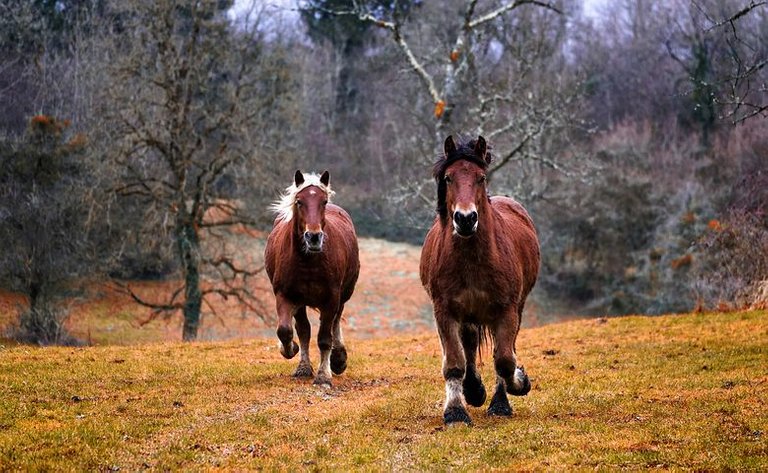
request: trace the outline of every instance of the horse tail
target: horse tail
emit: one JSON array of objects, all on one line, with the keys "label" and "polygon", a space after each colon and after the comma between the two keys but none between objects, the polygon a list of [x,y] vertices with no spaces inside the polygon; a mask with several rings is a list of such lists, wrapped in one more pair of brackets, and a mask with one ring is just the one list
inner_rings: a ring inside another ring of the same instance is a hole
[{"label": "horse tail", "polygon": [[476,326],[478,333],[478,359],[479,365],[483,366],[483,348],[490,345],[490,333],[488,327],[482,324],[477,324]]}]

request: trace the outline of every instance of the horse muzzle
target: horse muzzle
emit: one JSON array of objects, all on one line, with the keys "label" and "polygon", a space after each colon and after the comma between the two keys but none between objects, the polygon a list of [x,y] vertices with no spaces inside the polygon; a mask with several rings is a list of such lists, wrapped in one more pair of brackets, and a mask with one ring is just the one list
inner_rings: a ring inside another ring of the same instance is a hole
[{"label": "horse muzzle", "polygon": [[309,252],[318,252],[322,251],[323,244],[324,240],[324,232],[315,232],[305,231],[303,235],[304,240],[306,247]]},{"label": "horse muzzle", "polygon": [[454,231],[461,237],[468,238],[476,233],[478,226],[478,212],[473,210],[465,213],[458,211],[454,212],[453,217],[453,223]]}]

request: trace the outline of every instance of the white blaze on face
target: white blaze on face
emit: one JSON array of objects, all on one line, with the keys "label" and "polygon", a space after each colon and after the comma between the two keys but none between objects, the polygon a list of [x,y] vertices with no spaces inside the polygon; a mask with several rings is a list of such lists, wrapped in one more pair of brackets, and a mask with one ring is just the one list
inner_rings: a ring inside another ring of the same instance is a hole
[{"label": "white blaze on face", "polygon": [[[324,243],[325,235],[320,224],[306,224],[304,227],[305,232],[304,235],[304,242],[305,248],[309,249],[312,251],[321,251],[323,247]],[[318,239],[310,244],[310,237],[313,241],[316,237]],[[311,237],[307,236],[309,235],[314,235]]]},{"label": "white blaze on face", "polygon": [[[456,222],[453,217],[457,212],[463,216],[469,216],[473,212],[477,212],[477,208],[475,204],[476,203],[472,203],[468,205],[462,205],[458,204],[453,206],[453,210],[451,215],[454,229],[454,234],[458,233],[458,226]],[[477,220],[473,226],[472,232],[476,231],[478,226],[478,222]]]}]

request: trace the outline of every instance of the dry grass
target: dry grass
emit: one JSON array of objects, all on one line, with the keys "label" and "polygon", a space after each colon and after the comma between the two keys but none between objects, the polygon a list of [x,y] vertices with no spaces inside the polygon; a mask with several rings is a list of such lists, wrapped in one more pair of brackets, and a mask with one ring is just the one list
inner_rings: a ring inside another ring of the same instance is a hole
[{"label": "dry grass", "polygon": [[[434,333],[377,340],[350,339],[350,367],[329,392],[289,377],[296,361],[281,360],[274,339],[183,344],[152,344],[130,347],[42,348],[15,346],[0,347],[0,469],[36,470],[159,469],[208,469],[430,470],[631,468],[768,470],[768,327],[764,310],[744,313],[622,318],[571,322],[524,330],[518,341],[519,355],[533,379],[534,389],[526,398],[513,398],[515,413],[511,419],[488,418],[482,409],[470,409],[476,425],[444,429],[441,419],[442,387],[439,344]],[[492,379],[491,362],[482,369],[485,380]]]}]

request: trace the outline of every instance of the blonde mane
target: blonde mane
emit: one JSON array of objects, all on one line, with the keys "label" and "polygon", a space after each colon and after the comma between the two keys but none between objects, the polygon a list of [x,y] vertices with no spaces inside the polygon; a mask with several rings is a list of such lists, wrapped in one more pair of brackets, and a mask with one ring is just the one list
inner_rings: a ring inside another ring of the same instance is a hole
[{"label": "blonde mane", "polygon": [[326,193],[329,204],[335,192],[331,189],[330,184],[327,186],[320,181],[320,175],[313,173],[303,174],[304,181],[299,187],[293,183],[285,189],[283,195],[270,206],[270,210],[276,213],[278,218],[286,222],[290,221],[293,217],[293,210],[296,200],[297,194],[309,186],[313,186],[317,187]]}]

